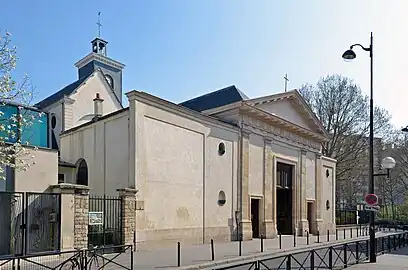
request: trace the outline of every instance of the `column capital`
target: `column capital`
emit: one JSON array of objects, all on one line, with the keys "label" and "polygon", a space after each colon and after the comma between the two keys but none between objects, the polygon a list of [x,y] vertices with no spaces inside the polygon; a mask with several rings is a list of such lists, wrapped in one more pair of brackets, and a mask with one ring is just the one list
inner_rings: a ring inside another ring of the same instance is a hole
[{"label": "column capital", "polygon": [[271,146],[272,142],[272,139],[268,137],[264,137],[264,142],[265,146],[268,146],[266,145]]},{"label": "column capital", "polygon": [[119,192],[119,196],[122,197],[134,197],[138,191],[137,189],[129,188],[121,188],[123,189],[118,189],[115,191]]},{"label": "column capital", "polygon": [[246,130],[241,129],[243,130],[240,132],[242,132],[242,136],[245,137],[249,138],[249,135],[252,133],[250,131]]},{"label": "column capital", "polygon": [[82,185],[65,183],[60,183],[62,184],[50,185],[49,188],[52,192],[64,194],[77,194],[88,195],[89,193],[90,188],[87,186]]},{"label": "column capital", "polygon": [[306,155],[307,154],[307,150],[305,149],[301,149],[301,155]]}]

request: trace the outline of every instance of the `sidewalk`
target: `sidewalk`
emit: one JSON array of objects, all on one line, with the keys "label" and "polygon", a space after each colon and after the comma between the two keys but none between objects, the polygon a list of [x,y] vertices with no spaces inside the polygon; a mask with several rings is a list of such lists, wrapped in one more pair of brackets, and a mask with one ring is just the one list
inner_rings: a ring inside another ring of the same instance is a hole
[{"label": "sidewalk", "polygon": [[[177,243],[175,243],[174,248],[159,249],[152,251],[139,251],[134,253],[134,263],[135,269],[155,269],[172,268],[177,267]],[[210,244],[204,245],[191,245],[185,246],[181,243],[180,261],[182,266],[196,265],[206,263],[211,261],[211,251]],[[294,246],[293,236],[286,235],[282,237],[282,249],[279,248],[279,238],[264,240],[264,252],[277,252],[284,251],[307,247],[307,241],[306,237],[296,237],[296,248]],[[215,260],[231,259],[239,256],[239,242],[235,242],[219,243],[215,242],[214,245]],[[261,244],[260,238],[254,240],[242,242],[242,256],[249,255],[260,254]],[[317,236],[309,236],[309,246],[321,245],[323,243],[328,243],[326,234],[320,237],[320,243],[317,243]],[[345,239],[354,239],[358,239],[354,230],[352,237],[350,231],[346,231]],[[344,231],[338,233],[338,241],[344,240]],[[329,235],[330,242],[336,242],[336,235]],[[377,232],[376,235],[379,236],[388,234],[388,232]]]},{"label": "sidewalk", "polygon": [[377,263],[371,264],[373,263],[364,263],[350,267],[349,269],[356,270],[366,270],[370,269],[387,270],[397,270],[408,269],[408,247],[407,247],[392,252],[387,254],[381,255],[377,257]]}]

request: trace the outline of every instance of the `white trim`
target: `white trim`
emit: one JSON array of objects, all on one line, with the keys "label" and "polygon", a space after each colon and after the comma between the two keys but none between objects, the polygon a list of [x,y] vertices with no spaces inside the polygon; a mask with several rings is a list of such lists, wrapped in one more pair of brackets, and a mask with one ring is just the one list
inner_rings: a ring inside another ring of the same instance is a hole
[{"label": "white trim", "polygon": [[75,67],[80,68],[84,66],[90,62],[94,60],[96,60],[105,64],[110,65],[121,70],[125,67],[125,65],[119,62],[105,56],[95,53],[92,52],[77,62],[75,63]]},{"label": "white trim", "polygon": [[323,156],[321,156],[321,159],[332,162],[337,163],[337,160],[329,157]]}]

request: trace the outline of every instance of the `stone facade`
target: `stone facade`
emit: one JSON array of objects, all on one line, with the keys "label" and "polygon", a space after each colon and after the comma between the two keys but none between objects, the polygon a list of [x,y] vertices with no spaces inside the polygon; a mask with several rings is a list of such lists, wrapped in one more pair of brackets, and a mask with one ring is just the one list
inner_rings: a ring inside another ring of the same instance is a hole
[{"label": "stone facade", "polygon": [[118,189],[119,195],[122,200],[121,208],[122,216],[122,244],[127,245],[133,244],[135,240],[134,238],[134,234],[136,230],[136,196],[137,190],[128,188],[126,189]]}]

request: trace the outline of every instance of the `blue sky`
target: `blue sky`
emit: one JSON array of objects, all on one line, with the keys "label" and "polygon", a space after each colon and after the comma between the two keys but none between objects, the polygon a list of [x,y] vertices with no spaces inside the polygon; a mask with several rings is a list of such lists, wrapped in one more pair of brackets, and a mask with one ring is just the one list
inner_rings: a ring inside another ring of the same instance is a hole
[{"label": "blue sky", "polygon": [[3,12],[0,18],[0,29],[10,31],[19,53],[18,75],[28,72],[36,89],[36,100],[40,100],[75,80],[77,75],[74,63],[90,52],[90,42],[97,34],[97,12],[102,11],[102,37],[108,41],[108,56],[125,64],[124,79],[124,92],[134,89],[141,90],[174,102],[179,102],[219,88],[234,84],[249,96],[254,97],[280,92],[284,89],[284,75],[288,72],[290,89],[295,88],[306,82],[314,83],[323,75],[339,73],[354,79],[368,95],[369,87],[369,53],[356,49],[357,59],[351,63],[345,63],[341,58],[342,53],[353,43],[369,44],[370,31],[374,32],[375,103],[389,110],[393,117],[393,123],[398,126],[408,125],[406,104],[408,96],[405,80],[408,74],[408,32],[407,1],[350,0],[336,1],[313,0],[301,1],[247,0],[165,0],[111,1],[105,0],[35,1],[15,0],[2,3]]}]

